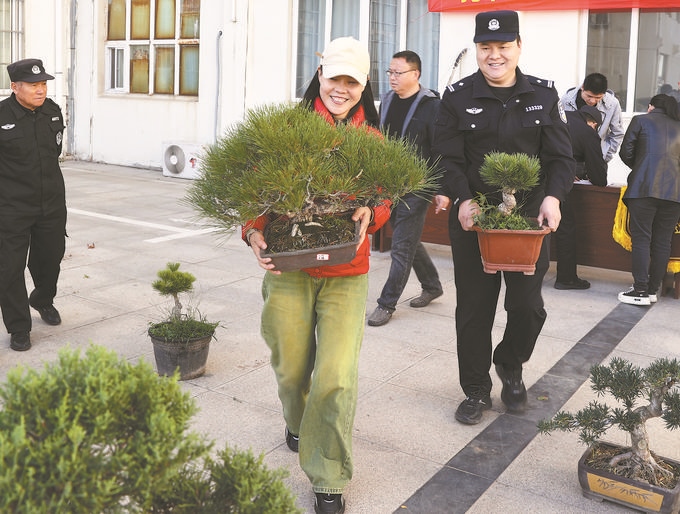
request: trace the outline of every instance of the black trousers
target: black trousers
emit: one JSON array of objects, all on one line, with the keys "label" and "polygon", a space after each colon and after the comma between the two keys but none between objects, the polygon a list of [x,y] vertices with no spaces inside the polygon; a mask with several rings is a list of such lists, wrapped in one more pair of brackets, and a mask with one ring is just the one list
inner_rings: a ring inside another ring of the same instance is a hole
[{"label": "black trousers", "polygon": [[651,294],[656,294],[666,273],[671,251],[671,244],[674,231],[680,215],[680,203],[656,198],[647,197],[643,198],[626,198],[625,202],[629,212],[629,225],[632,247],[632,272],[635,291],[647,291]]},{"label": "black trousers", "polygon": [[[534,276],[517,272],[499,272],[488,274],[483,271],[476,232],[462,230],[455,209],[450,216],[449,234],[451,239],[457,299],[455,314],[460,385],[467,396],[491,392],[492,383],[489,371],[492,363],[518,368],[530,358],[546,318],[541,291],[544,276],[549,266],[549,235],[544,238]],[[504,306],[507,316],[506,326],[500,342],[493,351],[492,335],[501,285],[502,277],[506,287]]]},{"label": "black trousers", "polygon": [[65,251],[66,221],[66,207],[46,215],[27,215],[17,214],[0,216],[0,306],[5,326],[9,333],[30,331],[32,327],[28,293],[26,288],[25,275],[26,262],[28,256],[28,267],[34,286],[30,296],[30,304],[39,307],[51,305],[56,294],[61,261]]},{"label": "black trousers", "polygon": [[578,278],[577,273],[576,252],[577,248],[576,227],[575,218],[572,205],[569,200],[569,195],[560,205],[561,215],[561,220],[558,228],[554,235],[556,244],[557,257],[556,274],[556,281],[566,283],[573,282]]}]

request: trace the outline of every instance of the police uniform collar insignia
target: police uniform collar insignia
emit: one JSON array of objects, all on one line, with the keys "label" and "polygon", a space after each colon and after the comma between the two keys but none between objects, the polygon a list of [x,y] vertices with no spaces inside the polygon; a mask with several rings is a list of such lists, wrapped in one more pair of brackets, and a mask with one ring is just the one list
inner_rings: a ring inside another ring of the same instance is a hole
[{"label": "police uniform collar insignia", "polygon": [[0,127],[3,130],[10,130],[14,128],[15,126],[15,124],[6,124]]},{"label": "police uniform collar insignia", "polygon": [[480,113],[484,111],[483,110],[482,108],[474,107],[470,107],[472,108],[467,108],[466,111],[467,113],[475,115]]},{"label": "police uniform collar insignia", "polygon": [[492,31],[495,31],[500,29],[500,24],[498,20],[494,18],[490,20],[488,24],[488,29]]}]

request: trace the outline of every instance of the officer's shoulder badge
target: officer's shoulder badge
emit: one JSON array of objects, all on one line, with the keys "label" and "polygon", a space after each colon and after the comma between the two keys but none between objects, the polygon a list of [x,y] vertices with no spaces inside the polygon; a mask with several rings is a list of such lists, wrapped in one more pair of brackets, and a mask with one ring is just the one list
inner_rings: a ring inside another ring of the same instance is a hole
[{"label": "officer's shoulder badge", "polygon": [[453,93],[467,88],[472,85],[472,80],[464,79],[450,84],[446,88],[449,93]]},{"label": "officer's shoulder badge", "polygon": [[565,110],[563,104],[561,100],[558,100],[558,110],[560,118],[565,124],[568,123]]},{"label": "officer's shoulder badge", "polygon": [[553,88],[554,86],[554,81],[537,77],[528,75],[530,76],[526,76],[531,84],[548,88]]}]

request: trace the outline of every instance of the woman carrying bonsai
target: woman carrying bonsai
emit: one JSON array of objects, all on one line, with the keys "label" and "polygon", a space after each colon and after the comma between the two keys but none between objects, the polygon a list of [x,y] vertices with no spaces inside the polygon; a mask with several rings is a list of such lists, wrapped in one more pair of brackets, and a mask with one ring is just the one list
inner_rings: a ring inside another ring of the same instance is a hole
[{"label": "woman carrying bonsai", "polygon": [[[262,232],[269,219],[263,216],[244,226],[243,238],[251,246],[260,266],[266,270],[262,288],[264,303],[261,319],[261,332],[271,351],[271,364],[276,374],[286,427],[286,441],[290,449],[299,452],[300,465],[310,479],[315,496],[315,512],[320,513],[342,513],[346,507],[341,493],[352,476],[352,428],[356,409],[359,353],[363,336],[366,299],[368,290],[369,244],[366,234],[376,232],[390,217],[390,206],[388,202],[373,208],[361,207],[355,210],[352,219],[361,222],[361,236],[356,256],[350,263],[281,273],[260,253],[267,247]],[[323,53],[320,65],[304,96],[303,108],[315,110],[331,124],[348,123],[357,126],[377,127],[378,117],[368,79],[370,60],[366,48],[354,38],[344,37],[331,41]]]},{"label": "woman carrying bonsai", "polygon": [[629,290],[619,293],[618,300],[624,303],[636,305],[648,305],[656,300],[656,294],[666,272],[671,250],[671,242],[674,230],[680,216],[680,117],[677,100],[667,95],[659,93],[650,100],[647,113],[633,117],[626,132],[619,152],[622,161],[632,169],[628,177],[628,186],[622,198],[630,214],[629,225],[632,247],[632,272],[634,283]]}]

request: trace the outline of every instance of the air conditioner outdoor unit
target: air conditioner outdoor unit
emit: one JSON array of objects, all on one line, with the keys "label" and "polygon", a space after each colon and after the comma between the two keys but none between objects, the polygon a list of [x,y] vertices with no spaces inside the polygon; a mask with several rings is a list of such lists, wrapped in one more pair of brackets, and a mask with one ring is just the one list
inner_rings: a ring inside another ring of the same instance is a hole
[{"label": "air conditioner outdoor unit", "polygon": [[187,179],[193,179],[198,177],[200,173],[200,157],[202,150],[201,145],[192,143],[174,142],[163,143],[162,152],[162,168],[164,176]]}]

